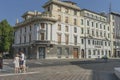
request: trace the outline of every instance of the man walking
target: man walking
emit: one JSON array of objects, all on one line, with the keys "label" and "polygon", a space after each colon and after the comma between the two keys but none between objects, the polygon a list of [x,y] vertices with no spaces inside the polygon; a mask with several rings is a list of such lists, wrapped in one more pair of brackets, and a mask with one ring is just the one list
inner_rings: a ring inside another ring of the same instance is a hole
[{"label": "man walking", "polygon": [[20,70],[24,72],[25,72],[25,55],[21,50],[20,55]]}]

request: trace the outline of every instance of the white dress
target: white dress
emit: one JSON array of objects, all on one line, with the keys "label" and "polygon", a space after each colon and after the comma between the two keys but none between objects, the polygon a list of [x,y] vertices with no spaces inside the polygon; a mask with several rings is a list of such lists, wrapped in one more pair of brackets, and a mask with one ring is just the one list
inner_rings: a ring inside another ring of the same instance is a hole
[{"label": "white dress", "polygon": [[14,62],[16,68],[19,68],[19,57],[15,57]]}]

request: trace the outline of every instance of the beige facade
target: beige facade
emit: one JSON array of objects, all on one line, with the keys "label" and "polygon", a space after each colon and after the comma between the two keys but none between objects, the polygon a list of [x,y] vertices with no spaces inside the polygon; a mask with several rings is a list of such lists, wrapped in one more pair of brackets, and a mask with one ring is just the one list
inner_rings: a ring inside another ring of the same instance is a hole
[{"label": "beige facade", "polygon": [[17,52],[22,49],[27,53],[28,57],[29,58],[33,57],[38,59],[45,58],[45,59],[50,58],[96,58],[100,58],[104,56],[112,57],[113,49],[113,38],[111,37],[112,35],[111,33],[113,32],[111,26],[107,20],[109,19],[102,13],[98,13],[85,9],[79,9],[81,8],[77,6],[76,3],[70,1],[50,0],[44,4],[43,7],[46,10],[43,12],[34,11],[29,11],[23,14],[23,16],[22,16],[24,20],[21,22],[17,22],[15,26],[15,41],[13,46]]}]

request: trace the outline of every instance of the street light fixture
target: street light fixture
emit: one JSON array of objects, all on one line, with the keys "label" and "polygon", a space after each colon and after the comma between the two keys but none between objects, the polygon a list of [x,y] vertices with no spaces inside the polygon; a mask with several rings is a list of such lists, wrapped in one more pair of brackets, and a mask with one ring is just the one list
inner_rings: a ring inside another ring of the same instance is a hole
[{"label": "street light fixture", "polygon": [[[0,53],[0,69],[4,68],[3,67],[3,53]],[[0,42],[2,39],[3,37],[4,36],[0,35]]]}]

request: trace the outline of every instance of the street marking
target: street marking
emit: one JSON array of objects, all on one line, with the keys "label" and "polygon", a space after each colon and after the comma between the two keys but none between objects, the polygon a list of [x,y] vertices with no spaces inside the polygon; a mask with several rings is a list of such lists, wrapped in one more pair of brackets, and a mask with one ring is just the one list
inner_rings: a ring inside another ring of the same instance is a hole
[{"label": "street marking", "polygon": [[4,74],[0,75],[0,77],[9,76],[21,75],[28,74],[32,74],[41,73],[39,72],[26,72],[24,73],[16,73]]}]

